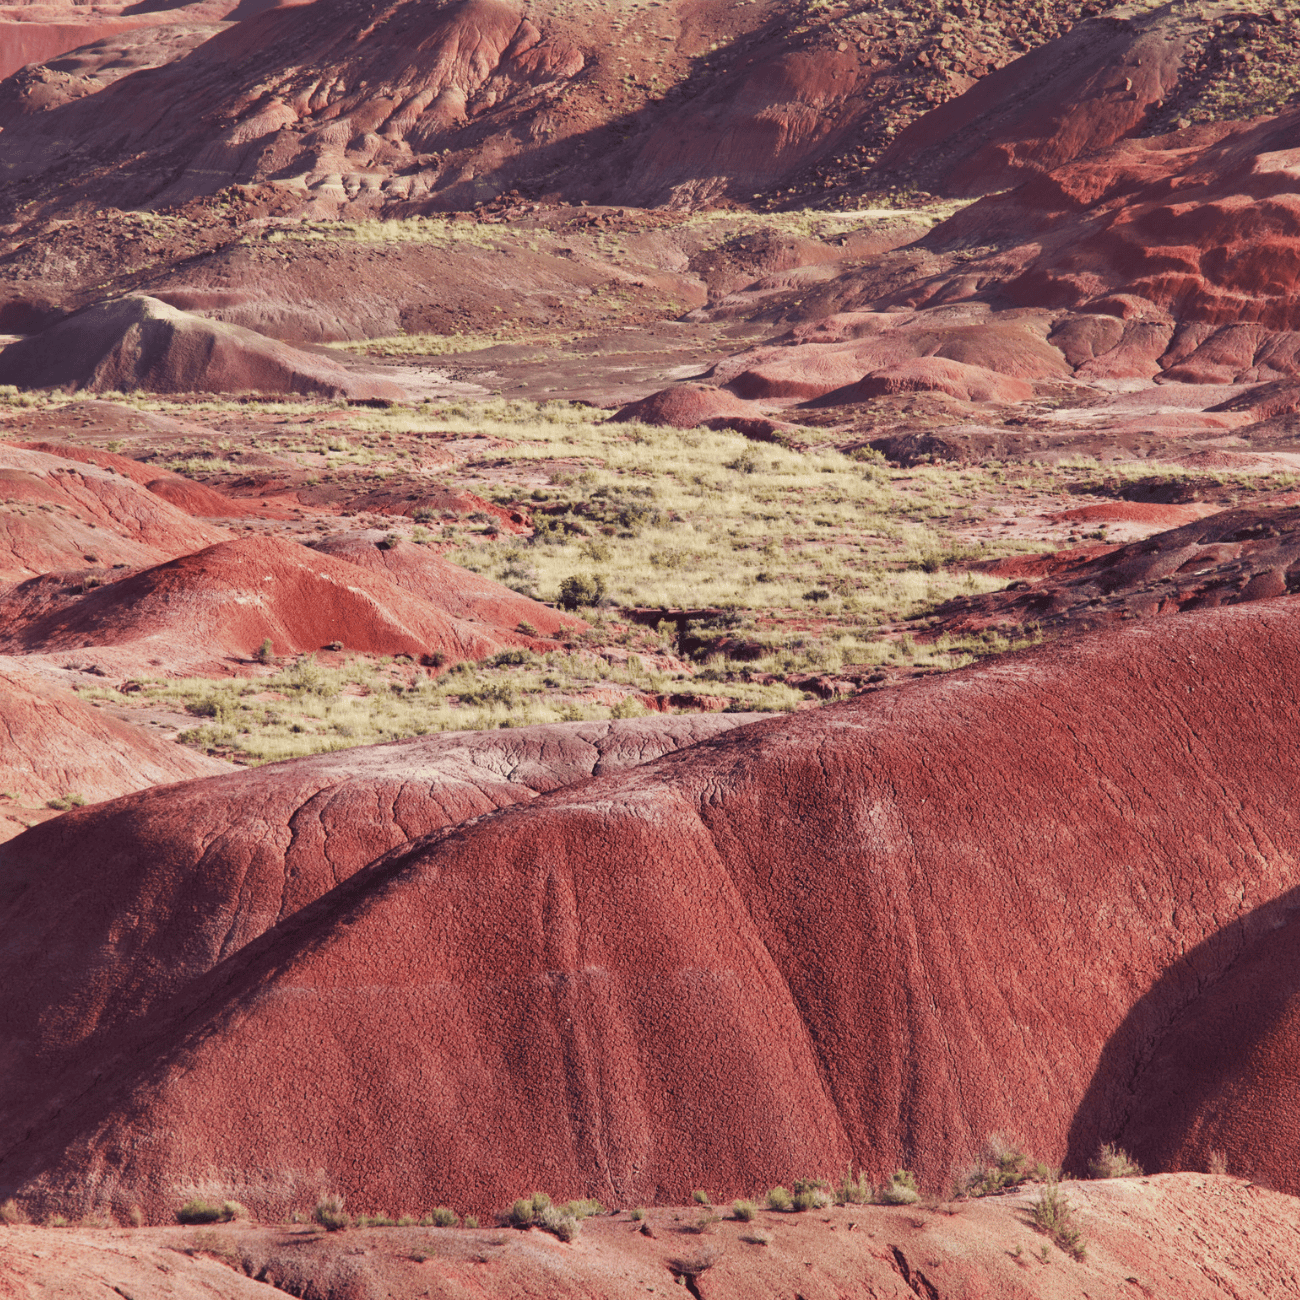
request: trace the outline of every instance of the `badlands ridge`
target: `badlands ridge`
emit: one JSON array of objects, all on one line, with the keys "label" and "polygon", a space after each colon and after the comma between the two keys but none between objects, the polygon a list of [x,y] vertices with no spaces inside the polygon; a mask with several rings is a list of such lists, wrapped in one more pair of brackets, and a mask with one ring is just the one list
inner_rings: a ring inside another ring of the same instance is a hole
[{"label": "badlands ridge", "polygon": [[[1300,646],[1300,154],[1292,79],[1300,19],[1295,5],[773,0],[587,4],[574,0],[196,0],[191,3],[0,6],[0,955],[0,1290],[17,1295],[628,1295],[679,1283],[694,1296],[1297,1295]],[[493,1226],[534,1189],[608,1207],[567,1236]],[[968,1174],[1000,1142],[1017,1144],[1048,1179],[978,1198]],[[211,1230],[173,1226],[195,1197],[252,1217]],[[334,1196],[362,1222],[328,1235],[309,1221]],[[1107,1143],[1146,1172],[1086,1178]],[[1084,1238],[1042,1219],[1053,1194],[1067,1197]],[[475,1220],[453,1229],[416,1221],[440,1205]],[[797,1214],[764,1197],[782,1184],[810,1195]],[[856,1169],[860,1196],[817,1196]]]}]

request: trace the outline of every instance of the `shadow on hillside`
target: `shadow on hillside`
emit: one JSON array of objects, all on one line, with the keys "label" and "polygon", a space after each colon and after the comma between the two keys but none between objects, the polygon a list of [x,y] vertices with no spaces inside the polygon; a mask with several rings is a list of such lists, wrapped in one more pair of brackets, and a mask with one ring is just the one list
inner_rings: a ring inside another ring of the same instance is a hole
[{"label": "shadow on hillside", "polygon": [[[1300,885],[1252,911],[1187,952],[1161,976],[1133,1007],[1104,1047],[1092,1079],[1071,1123],[1064,1168],[1083,1174],[1102,1142],[1119,1141],[1151,1172],[1175,1172],[1164,1167],[1165,1153],[1176,1149],[1187,1125],[1204,1113],[1206,1104],[1239,1082],[1247,1062],[1243,1044],[1261,1039],[1284,1008],[1296,982],[1277,978],[1279,972],[1260,956],[1272,956],[1279,943],[1289,950],[1288,963],[1300,975],[1300,946],[1293,923],[1300,918]],[[1185,1044],[1191,1034],[1194,1063],[1170,1080],[1160,1066],[1161,1054]],[[1261,965],[1260,976],[1245,999],[1230,996],[1237,983],[1244,983],[1252,965]],[[1148,1117],[1145,1125],[1129,1126],[1144,1115]]]}]

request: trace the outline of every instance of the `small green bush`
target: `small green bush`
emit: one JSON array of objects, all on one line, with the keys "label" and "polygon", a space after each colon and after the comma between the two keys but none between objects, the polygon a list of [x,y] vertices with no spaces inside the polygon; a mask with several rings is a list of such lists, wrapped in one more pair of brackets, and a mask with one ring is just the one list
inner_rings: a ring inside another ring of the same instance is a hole
[{"label": "small green bush", "polygon": [[692,1192],[692,1200],[697,1204],[705,1206],[711,1206],[712,1202],[706,1190],[698,1189]]},{"label": "small green bush", "polygon": [[821,1180],[803,1179],[795,1183],[793,1205],[794,1211],[801,1212],[823,1208],[830,1204],[831,1199],[825,1183]]},{"label": "small green bush", "polygon": [[639,1207],[632,1210],[629,1217],[634,1221],[641,1221],[645,1219],[646,1213],[644,1209]]},{"label": "small green bush", "polygon": [[313,1211],[313,1220],[327,1231],[332,1232],[346,1229],[349,1225],[350,1220],[344,1209],[343,1197],[336,1195],[329,1195],[318,1201]]},{"label": "small green bush", "polygon": [[869,1204],[876,1200],[876,1189],[866,1178],[865,1174],[855,1175],[851,1164],[849,1168],[836,1186],[834,1199],[839,1205],[856,1204]]},{"label": "small green bush", "polygon": [[436,1207],[431,1214],[432,1225],[441,1228],[449,1228],[458,1226],[460,1220],[455,1211],[448,1207]]},{"label": "small green bush", "polygon": [[571,610],[599,605],[606,595],[606,584],[602,575],[580,575],[576,574],[566,577],[561,581],[559,589],[559,603],[563,608]]},{"label": "small green bush", "polygon": [[551,1205],[541,1210],[535,1218],[536,1226],[566,1242],[572,1242],[577,1238],[581,1230],[581,1221],[565,1208]]},{"label": "small green bush", "polygon": [[879,1195],[881,1203],[888,1205],[914,1204],[921,1199],[914,1175],[910,1171],[900,1169],[895,1172],[881,1189]]},{"label": "small green bush", "polygon": [[507,1215],[508,1222],[513,1226],[523,1229],[540,1223],[541,1216],[552,1204],[550,1196],[543,1192],[534,1192],[531,1197],[516,1200]]},{"label": "small green bush", "polygon": [[793,1198],[790,1192],[781,1185],[770,1189],[766,1197],[769,1208],[776,1211],[787,1212],[793,1208]]},{"label": "small green bush", "polygon": [[208,1202],[200,1198],[193,1198],[178,1209],[176,1216],[179,1223],[186,1225],[197,1225],[229,1221],[222,1206]]},{"label": "small green bush", "polygon": [[1089,1164],[1089,1171],[1094,1179],[1105,1179],[1142,1176],[1143,1170],[1124,1150],[1113,1143],[1105,1143],[1100,1146],[1097,1154]]},{"label": "small green bush", "polygon": [[739,1222],[750,1222],[754,1220],[758,1211],[757,1205],[750,1200],[737,1199],[732,1203],[733,1217]]},{"label": "small green bush", "polygon": [[463,1226],[467,1229],[477,1229],[479,1226],[479,1221],[477,1217],[473,1215],[465,1215],[463,1222]]},{"label": "small green bush", "polygon": [[1033,1180],[1041,1181],[1048,1172],[1043,1165],[1031,1166],[1030,1159],[1019,1146],[994,1133],[987,1139],[977,1159],[976,1166],[957,1182],[954,1188],[955,1193],[978,1198],[1001,1193]]},{"label": "small green bush", "polygon": [[1062,1192],[1056,1179],[1051,1179],[1044,1186],[1037,1201],[1031,1207],[1033,1223],[1039,1230],[1051,1238],[1061,1250],[1076,1259],[1081,1260],[1086,1256],[1086,1247],[1082,1230],[1074,1218],[1072,1208]]},{"label": "small green bush", "polygon": [[263,640],[255,655],[256,660],[263,664],[268,664],[274,661],[274,652],[272,638],[268,637]]}]

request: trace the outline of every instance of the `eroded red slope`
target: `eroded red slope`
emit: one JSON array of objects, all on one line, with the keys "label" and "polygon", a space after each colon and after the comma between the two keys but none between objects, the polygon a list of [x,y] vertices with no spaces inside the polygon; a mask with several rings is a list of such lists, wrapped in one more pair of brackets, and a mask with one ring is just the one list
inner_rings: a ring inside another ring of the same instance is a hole
[{"label": "eroded red slope", "polygon": [[12,651],[34,652],[87,647],[121,647],[154,662],[195,668],[247,659],[268,638],[276,655],[313,652],[334,642],[349,650],[391,655],[443,656],[446,662],[484,658],[507,645],[535,641],[513,628],[459,620],[382,576],[286,540],[259,536],[227,542],[141,572],[0,629],[0,646]]},{"label": "eroded red slope", "polygon": [[860,1161],[875,1176],[903,1164],[941,1188],[989,1131],[1015,1129],[1043,1158],[1081,1161],[1124,1123],[1130,1081],[1174,1017],[1228,970],[1239,950],[1282,918],[1277,901],[1296,880],[1300,623],[1287,597],[1108,633],[794,718],[783,718],[429,837],[374,863],[195,982],[148,1025],[79,1063],[96,1088],[73,1087],[16,1125],[32,1135],[4,1152],[0,1179],[47,1204],[170,1204],[194,1185],[276,1212],[313,1197],[323,1175],[356,1204],[498,1206],[529,1185],[625,1202],[665,1200],[704,1184],[727,1194]]}]

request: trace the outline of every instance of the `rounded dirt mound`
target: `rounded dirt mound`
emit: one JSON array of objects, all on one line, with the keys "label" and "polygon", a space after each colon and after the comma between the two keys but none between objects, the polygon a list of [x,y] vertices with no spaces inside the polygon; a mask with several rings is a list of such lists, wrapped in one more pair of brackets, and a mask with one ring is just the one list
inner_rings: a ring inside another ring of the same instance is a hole
[{"label": "rounded dirt mound", "polygon": [[104,572],[112,566],[141,567],[217,543],[231,536],[225,529],[199,523],[121,473],[0,442],[0,584],[57,570],[84,570],[90,565]]},{"label": "rounded dirt mound", "polygon": [[186,665],[190,671],[247,659],[269,638],[276,655],[312,652],[336,642],[347,650],[379,654],[443,655],[448,662],[484,658],[510,644],[527,644],[529,639],[517,632],[460,620],[380,576],[286,540],[262,537],[223,543],[86,593],[75,602],[16,626],[0,629],[0,647],[34,652],[97,646],[129,646],[173,666]]},{"label": "rounded dirt mound", "polygon": [[986,368],[943,359],[927,358],[912,361],[872,373],[850,387],[828,395],[826,400],[853,401],[909,392],[941,392],[963,401],[1008,403],[1022,401],[1033,396],[1033,387],[1025,381],[994,373]]},{"label": "rounded dirt mound", "polygon": [[1122,1128],[1132,1078],[1176,1015],[1228,971],[1242,932],[1261,934],[1283,919],[1300,852],[1300,623],[1292,600],[1187,615],[1063,644],[837,706],[775,720],[427,837],[372,864],[219,964],[149,1020],[78,1060],[84,1082],[49,1090],[0,1157],[0,1180],[47,1205],[143,1204],[157,1215],[197,1184],[275,1215],[310,1202],[325,1177],[355,1205],[498,1208],[529,1186],[623,1204],[680,1199],[694,1186],[729,1195],[858,1163],[874,1178],[903,1165],[942,1189],[990,1132],[1015,1130],[1041,1159],[1081,1162]]},{"label": "rounded dirt mound", "polygon": [[583,620],[514,592],[510,588],[454,564],[423,546],[404,541],[392,541],[374,530],[361,533],[337,534],[313,543],[311,549],[376,572],[456,618],[481,623],[496,632],[514,633],[522,637],[552,637],[566,630],[582,631],[588,626]]},{"label": "rounded dirt mound", "polygon": [[[0,850],[0,927],[15,940],[0,956],[1,979],[12,994],[0,1007],[0,1041],[8,1064],[0,1074],[0,1112],[16,1114],[76,1063],[88,1043],[109,1039],[254,939],[322,896],[376,857],[412,839],[598,775],[620,771],[755,721],[758,715],[665,717],[520,728],[499,732],[421,738],[296,760],[135,795],[34,828]],[[96,799],[144,786],[148,778],[112,790],[117,771],[152,753],[134,734],[82,705],[71,693],[43,691],[45,735],[26,699],[35,691],[7,672],[0,676],[0,699],[10,731],[9,746],[0,745],[0,782],[10,781],[23,763],[47,775],[22,787],[43,798],[77,789]],[[153,747],[173,755],[172,769],[151,768],[155,782],[229,769],[224,764],[157,741]],[[89,964],[70,958],[69,944],[100,956]],[[121,757],[105,761],[105,740],[117,739]],[[12,1130],[0,1138],[0,1152],[14,1139]],[[56,754],[64,764],[47,773]],[[87,773],[99,761],[102,775]]]},{"label": "rounded dirt mound", "polygon": [[152,297],[132,296],[91,305],[41,332],[0,349],[0,382],[32,389],[86,390],[95,392],[144,390],[161,393],[292,393],[369,400],[403,400],[406,395],[397,385],[376,376],[353,373],[326,359],[313,356],[244,328],[182,312]]},{"label": "rounded dirt mound", "polygon": [[76,794],[93,803],[157,785],[228,771],[230,765],[148,734],[144,729],[127,725],[82,702],[74,693],[53,686],[10,661],[0,661],[0,789],[25,801],[39,803]]},{"label": "rounded dirt mound", "polygon": [[781,426],[765,417],[759,407],[740,399],[723,389],[704,384],[679,384],[623,406],[612,419],[617,422],[638,421],[645,424],[686,429],[704,426],[716,430],[730,428],[746,434],[774,434]]}]

